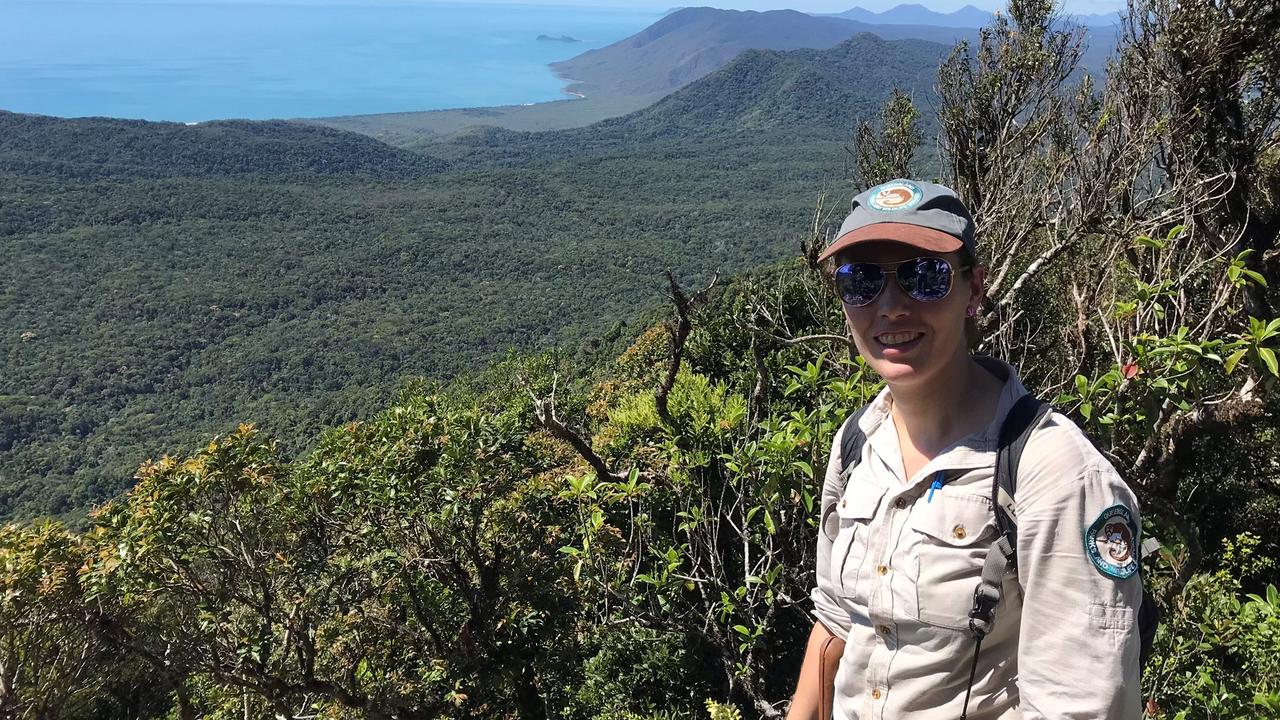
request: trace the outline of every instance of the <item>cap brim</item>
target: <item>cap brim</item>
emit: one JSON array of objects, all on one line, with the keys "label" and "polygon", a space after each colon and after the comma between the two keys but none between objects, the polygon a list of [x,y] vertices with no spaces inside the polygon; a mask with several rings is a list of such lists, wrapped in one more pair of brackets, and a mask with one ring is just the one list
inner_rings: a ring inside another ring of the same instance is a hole
[{"label": "cap brim", "polygon": [[853,245],[873,241],[888,241],[910,245],[927,251],[943,253],[957,251],[964,246],[962,239],[941,231],[917,225],[902,223],[883,222],[869,225],[853,230],[839,237],[818,256],[818,262],[825,261],[839,252]]}]

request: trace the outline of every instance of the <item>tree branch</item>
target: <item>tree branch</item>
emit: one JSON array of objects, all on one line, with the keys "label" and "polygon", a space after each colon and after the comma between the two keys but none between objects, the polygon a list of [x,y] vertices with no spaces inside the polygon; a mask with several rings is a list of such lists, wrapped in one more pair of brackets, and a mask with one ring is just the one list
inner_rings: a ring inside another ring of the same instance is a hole
[{"label": "tree branch", "polygon": [[672,343],[670,360],[666,376],[655,393],[655,404],[658,416],[668,427],[675,426],[668,406],[668,397],[676,379],[681,364],[684,347],[692,328],[691,315],[693,306],[705,296],[717,282],[718,274],[713,275],[708,285],[690,297],[686,296],[675,279],[671,270],[665,272],[670,286],[670,296],[673,302],[676,315],[676,323],[672,331]]},{"label": "tree branch", "polygon": [[589,443],[584,440],[580,432],[567,426],[555,414],[555,388],[553,380],[553,388],[550,397],[544,400],[536,397],[526,381],[526,389],[534,404],[534,410],[539,423],[556,437],[570,444],[575,450],[595,471],[599,478],[614,481],[623,481],[628,476],[614,472],[594,451]]}]

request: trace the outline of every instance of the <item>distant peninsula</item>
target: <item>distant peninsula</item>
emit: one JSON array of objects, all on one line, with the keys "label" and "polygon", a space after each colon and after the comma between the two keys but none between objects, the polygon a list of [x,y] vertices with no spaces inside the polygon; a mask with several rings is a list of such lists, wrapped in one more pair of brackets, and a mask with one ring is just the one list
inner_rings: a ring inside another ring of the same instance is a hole
[{"label": "distant peninsula", "polygon": [[536,39],[539,41],[550,42],[574,43],[578,43],[582,41],[567,35],[553,36],[543,34],[539,34]]}]

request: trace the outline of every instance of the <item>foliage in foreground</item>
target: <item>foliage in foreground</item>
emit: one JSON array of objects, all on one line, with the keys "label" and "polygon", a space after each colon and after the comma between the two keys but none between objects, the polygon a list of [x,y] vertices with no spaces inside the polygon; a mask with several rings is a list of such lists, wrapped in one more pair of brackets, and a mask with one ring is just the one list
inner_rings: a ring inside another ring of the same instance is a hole
[{"label": "foliage in foreground", "polygon": [[[711,697],[718,717],[766,715],[789,695],[808,626],[806,595],[812,582],[815,503],[834,425],[878,387],[858,363],[807,345],[778,345],[758,355],[736,351],[752,339],[735,318],[766,297],[792,331],[815,330],[835,318],[812,314],[821,279],[797,263],[734,282],[700,312],[660,417],[654,393],[669,367],[670,338],[660,326],[643,335],[593,382],[558,388],[586,402],[560,408],[583,420],[595,454],[617,472],[601,477],[539,421],[534,404],[568,368],[551,357],[508,362],[513,383],[479,393],[406,391],[400,402],[369,421],[333,428],[311,454],[291,459],[249,425],[185,457],[167,458],[144,468],[128,500],[102,508],[83,536],[53,526],[5,526],[0,543],[3,712],[16,717],[480,717],[565,718],[704,717]],[[1280,643],[1274,585],[1280,579],[1258,540],[1245,535],[1175,594],[1148,681],[1150,694],[1171,718],[1260,717],[1274,701]],[[1169,548],[1154,581],[1167,588],[1186,554],[1165,527]],[[1211,462],[1193,471],[1211,478]]]}]

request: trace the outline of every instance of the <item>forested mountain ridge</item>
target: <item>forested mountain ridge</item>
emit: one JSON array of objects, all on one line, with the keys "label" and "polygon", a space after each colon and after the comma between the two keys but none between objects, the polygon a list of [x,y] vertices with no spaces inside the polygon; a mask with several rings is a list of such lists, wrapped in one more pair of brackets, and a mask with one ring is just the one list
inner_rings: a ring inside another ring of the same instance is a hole
[{"label": "forested mountain ridge", "polygon": [[418,178],[445,170],[443,161],[391,147],[366,137],[323,127],[278,121],[216,121],[192,125],[105,118],[66,119],[0,111],[0,168],[26,176],[47,176],[82,179],[120,177],[143,178],[305,174],[325,176],[362,175],[394,179]]},{"label": "forested mountain ridge", "polygon": [[[920,40],[887,40],[862,32],[825,50],[747,50],[720,70],[667,96],[648,108],[581,128],[535,133],[481,127],[423,147],[426,152],[442,156],[464,168],[470,164],[516,164],[576,152],[628,153],[640,143],[708,144],[697,150],[712,155],[716,144],[767,143],[799,138],[847,139],[858,121],[872,117],[890,89],[896,88],[921,99],[928,98],[937,66],[948,50],[946,45]],[[935,119],[924,116],[924,127],[931,131]]]},{"label": "forested mountain ridge", "polygon": [[600,124],[602,129],[616,126],[643,135],[660,135],[681,132],[705,132],[713,128],[729,128],[738,132],[793,128],[798,132],[821,130],[843,134],[851,131],[857,120],[867,118],[871,97],[882,97],[883,88],[897,88],[924,98],[949,47],[935,42],[908,39],[888,40],[870,33],[859,33],[826,50],[801,49],[790,52],[756,49],[745,51],[722,70],[640,112]]},{"label": "forested mountain ridge", "polygon": [[[908,81],[926,78],[942,47],[916,58],[901,45],[862,38],[836,49],[800,53],[757,52],[631,117],[566,132],[477,134],[426,149],[452,163],[447,171],[419,173],[402,151],[341,131],[246,124],[183,126],[10,117],[0,160],[0,288],[0,434],[0,519],[52,514],[74,520],[92,505],[127,488],[139,463],[251,419],[289,442],[307,443],[319,429],[378,408],[408,376],[448,379],[511,348],[544,349],[602,334],[661,299],[663,269],[694,279],[743,270],[790,254],[819,194],[844,182],[841,145],[849,140],[853,115],[874,116],[894,85],[881,73],[853,69],[885,62]],[[333,142],[356,150],[349,173],[265,172],[281,162],[258,152],[260,136],[267,137],[291,169],[313,168],[312,152]],[[42,168],[88,157],[119,162],[110,172],[62,175],[20,169],[38,160]],[[243,157],[254,172],[229,175],[189,158]],[[831,111],[808,113],[833,97]],[[832,114],[849,102],[845,122]]]},{"label": "forested mountain ridge", "polygon": [[826,49],[861,32],[873,32],[888,39],[908,38],[950,43],[958,39],[975,37],[973,30],[906,25],[874,26],[834,17],[811,15],[792,10],[774,10],[765,12],[724,10],[707,7],[690,7],[673,12],[637,34],[605,47],[587,51],[568,60],[551,64],[552,70],[576,83],[569,88],[590,95],[600,92],[644,95],[675,90],[725,65],[747,49],[765,50]]}]

